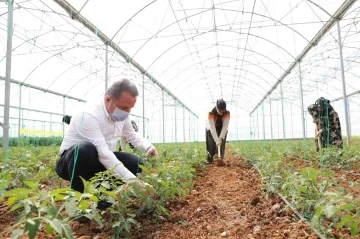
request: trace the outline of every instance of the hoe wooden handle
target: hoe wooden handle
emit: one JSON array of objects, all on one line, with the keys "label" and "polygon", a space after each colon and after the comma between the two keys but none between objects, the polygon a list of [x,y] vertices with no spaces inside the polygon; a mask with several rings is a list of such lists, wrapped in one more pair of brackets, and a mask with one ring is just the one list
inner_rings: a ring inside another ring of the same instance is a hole
[{"label": "hoe wooden handle", "polygon": [[220,144],[218,147],[218,158],[220,159],[221,158],[220,149]]}]

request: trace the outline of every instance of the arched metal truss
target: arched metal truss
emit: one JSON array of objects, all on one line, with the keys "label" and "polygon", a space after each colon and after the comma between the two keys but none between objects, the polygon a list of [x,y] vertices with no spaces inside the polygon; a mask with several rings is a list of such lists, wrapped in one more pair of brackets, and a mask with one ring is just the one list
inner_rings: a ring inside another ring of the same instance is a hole
[{"label": "arched metal truss", "polygon": [[[15,69],[13,78],[24,85],[39,87],[49,93],[57,92],[50,100],[57,103],[57,115],[64,111],[65,97],[69,98],[66,104],[76,108],[76,104],[70,98],[84,100],[100,95],[111,81],[120,77],[129,77],[139,86],[141,102],[137,114],[154,116],[151,125],[166,120],[166,116],[186,118],[186,126],[176,121],[161,126],[162,134],[157,137],[161,142],[169,139],[164,130],[172,127],[174,138],[190,138],[184,130],[190,129],[191,120],[179,113],[179,104],[183,106],[187,114],[195,116],[205,110],[219,98],[226,99],[230,108],[240,109],[240,113],[234,117],[243,121],[241,114],[280,114],[278,125],[284,124],[279,130],[286,138],[285,113],[290,107],[306,127],[304,106],[321,94],[336,101],[347,98],[346,89],[353,96],[359,89],[356,83],[360,53],[358,39],[360,32],[355,25],[360,21],[359,6],[355,0],[319,2],[315,0],[287,1],[288,6],[280,6],[272,0],[254,1],[243,0],[222,2],[218,0],[198,2],[183,0],[176,2],[165,0],[151,0],[123,5],[119,14],[109,21],[100,10],[103,4],[92,0],[57,0],[46,2],[42,0],[13,1],[15,18],[13,36],[16,41],[11,49],[15,66],[29,62],[22,73]],[[19,100],[17,107],[30,109],[45,96],[22,91],[15,88],[11,89],[11,97]],[[0,2],[0,31],[8,33],[7,25],[8,6]],[[0,66],[5,66],[5,42],[5,34],[1,34],[0,50]],[[106,4],[110,13],[116,8],[117,1],[110,0]],[[27,26],[26,21],[38,22],[33,29]],[[44,112],[49,112],[49,103],[43,103]],[[303,20],[299,8],[305,15],[314,17]],[[181,136],[174,131],[179,126],[183,132]],[[49,75],[48,79],[36,80],[42,75]],[[347,107],[345,103],[342,114],[346,117]],[[344,53],[344,57],[339,56],[339,45]],[[0,67],[0,75],[4,80],[5,73]],[[31,101],[20,100],[25,94]],[[143,134],[148,133],[143,120]],[[8,83],[3,86],[0,80],[0,87],[8,89]],[[264,138],[269,137],[263,128]],[[340,44],[338,34],[343,34]],[[341,26],[333,27],[341,20]],[[342,67],[338,59],[343,59]],[[305,127],[301,136],[305,137]],[[351,123],[345,119],[346,125]],[[103,19],[97,15],[104,15]]]}]

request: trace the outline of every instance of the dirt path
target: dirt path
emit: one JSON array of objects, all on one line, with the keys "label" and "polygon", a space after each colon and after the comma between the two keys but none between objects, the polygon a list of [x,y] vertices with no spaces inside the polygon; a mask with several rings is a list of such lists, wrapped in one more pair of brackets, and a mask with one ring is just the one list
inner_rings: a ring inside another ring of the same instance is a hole
[{"label": "dirt path", "polygon": [[169,205],[171,215],[169,219],[159,223],[154,224],[149,218],[143,218],[139,220],[142,224],[142,232],[130,238],[157,238],[155,239],[182,238],[205,238],[245,238],[249,239],[254,238],[317,238],[316,236],[304,222],[300,222],[294,217],[290,211],[284,210],[284,205],[279,198],[271,198],[266,200],[260,192],[260,184],[259,175],[251,167],[245,166],[242,160],[231,158],[226,160],[228,166],[222,167],[212,165],[207,167],[204,172],[200,173],[196,179],[193,192],[185,198],[176,200]]}]

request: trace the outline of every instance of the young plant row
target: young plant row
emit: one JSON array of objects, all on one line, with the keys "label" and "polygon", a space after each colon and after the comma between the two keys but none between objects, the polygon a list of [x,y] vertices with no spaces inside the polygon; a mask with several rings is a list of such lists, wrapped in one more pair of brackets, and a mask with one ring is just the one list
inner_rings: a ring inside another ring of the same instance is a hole
[{"label": "young plant row", "polygon": [[[109,170],[98,174],[89,181],[84,181],[85,189],[84,193],[75,192],[66,187],[61,188],[61,181],[54,172],[57,147],[34,147],[17,149],[11,148],[6,162],[1,161],[2,176],[0,185],[1,201],[6,201],[10,213],[18,215],[10,227],[0,232],[0,236],[9,235],[13,238],[18,238],[22,235],[27,234],[29,238],[34,238],[40,231],[56,238],[74,238],[74,233],[68,223],[78,216],[85,216],[97,222],[101,228],[106,220],[112,224],[112,232],[117,238],[138,227],[136,220],[138,216],[145,213],[158,217],[167,216],[166,203],[177,196],[183,196],[192,190],[192,179],[195,175],[195,168],[202,164],[205,158],[205,151],[202,144],[174,144],[170,145],[157,145],[160,156],[157,160],[153,158],[146,159],[139,154],[139,161],[143,161],[142,172],[138,178],[152,186],[139,187],[141,181],[135,180],[126,184],[119,183]],[[101,211],[96,208],[97,202],[104,199],[114,204],[105,211]]]},{"label": "young plant row", "polygon": [[[240,142],[230,144],[232,152],[254,166],[260,173],[266,195],[270,193],[280,193],[285,196],[291,203],[306,218],[311,220],[312,224],[326,235],[331,234],[331,228],[335,225],[336,230],[343,228],[350,230],[352,236],[359,235],[358,229],[360,222],[360,198],[352,195],[339,185],[336,177],[332,169],[337,168],[345,171],[352,167],[358,167],[359,157],[358,151],[360,140],[355,138],[351,146],[345,146],[343,150],[337,150],[332,148],[326,149],[316,152],[313,140],[285,141],[266,141]],[[353,182],[348,182],[351,187],[360,187]]]}]

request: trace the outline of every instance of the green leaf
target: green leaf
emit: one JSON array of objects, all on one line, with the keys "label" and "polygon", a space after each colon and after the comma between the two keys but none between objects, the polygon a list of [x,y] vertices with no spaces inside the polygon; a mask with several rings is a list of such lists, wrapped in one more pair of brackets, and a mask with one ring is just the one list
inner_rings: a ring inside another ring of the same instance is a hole
[{"label": "green leaf", "polygon": [[104,226],[103,225],[102,219],[100,215],[97,213],[93,216],[93,219],[97,222],[100,227]]},{"label": "green leaf", "polygon": [[57,208],[56,208],[52,206],[46,206],[40,209],[41,212],[46,212],[44,213],[48,216],[47,217],[51,218],[55,218],[57,214],[58,211]]},{"label": "green leaf", "polygon": [[316,169],[309,167],[308,168],[304,168],[302,171],[302,175],[306,178],[311,180],[315,185],[317,181],[317,179],[318,171]]},{"label": "green leaf", "polygon": [[23,183],[32,189],[33,189],[33,190],[38,188],[38,182],[26,181],[23,182]]},{"label": "green leaf", "polygon": [[24,209],[23,212],[22,210],[16,218],[14,222],[14,224],[16,224],[23,220],[26,220],[26,215]]},{"label": "green leaf", "polygon": [[45,220],[55,231],[56,232],[61,235],[62,233],[62,224],[60,220],[55,218],[56,219],[49,220],[51,219],[45,219]]},{"label": "green leaf", "polygon": [[[20,208],[24,207],[24,204],[19,202],[20,203],[15,204],[8,212],[12,212]],[[24,212],[25,214],[25,211]]]},{"label": "green leaf", "polygon": [[335,210],[336,213],[341,211],[343,210],[347,211],[351,211],[356,208],[355,207],[354,205],[350,203],[345,203],[347,204],[344,204],[336,208],[336,212]]},{"label": "green leaf", "polygon": [[130,231],[131,226],[130,223],[126,223],[128,222],[125,223],[123,229],[124,227],[125,231],[129,233]]},{"label": "green leaf", "polygon": [[75,202],[66,202],[65,205],[65,209],[66,213],[70,216],[68,217],[72,217],[76,214],[77,208],[77,206]]},{"label": "green leaf", "polygon": [[349,215],[347,215],[341,219],[341,220],[337,225],[337,229],[339,229],[343,227],[346,223],[353,221],[353,220],[352,216],[348,214]]},{"label": "green leaf", "polygon": [[31,211],[31,207],[28,201],[24,201],[24,209],[26,214],[29,214]]},{"label": "green leaf", "polygon": [[354,236],[358,235],[358,223],[354,221],[350,221],[352,222],[349,222],[349,225],[350,231],[353,237]]},{"label": "green leaf", "polygon": [[50,195],[53,196],[58,196],[63,197],[68,195],[73,196],[74,193],[72,192],[70,188],[63,188],[59,189],[55,189],[50,192]]},{"label": "green leaf", "polygon": [[15,229],[17,230],[13,231],[10,237],[12,239],[16,239],[20,237],[24,232],[24,230],[22,229]]},{"label": "green leaf", "polygon": [[7,201],[7,205],[10,206],[14,204],[12,203],[15,203],[17,199],[17,197],[12,196],[14,197],[9,197]]},{"label": "green leaf", "polygon": [[157,193],[156,192],[154,188],[152,186],[148,185],[145,184],[145,187],[148,193],[153,194]]},{"label": "green leaf", "polygon": [[29,189],[25,188],[16,188],[14,189],[13,189],[9,191],[5,192],[5,196],[10,197],[15,197],[19,200],[23,199],[27,199],[29,194]]},{"label": "green leaf", "polygon": [[107,181],[105,181],[101,183],[101,186],[107,189],[110,189],[110,183]]},{"label": "green leaf", "polygon": [[83,211],[85,211],[87,209],[88,205],[88,200],[81,200],[79,204],[79,208]]},{"label": "green leaf", "polygon": [[162,213],[168,216],[170,215],[168,211],[163,206],[158,204],[157,206],[156,204],[157,211],[160,213]]},{"label": "green leaf", "polygon": [[86,199],[89,198],[93,196],[94,195],[89,193],[85,193],[81,195],[81,199],[85,199],[84,198]]},{"label": "green leaf", "polygon": [[119,227],[122,222],[118,221],[114,222],[116,223],[112,223],[112,228],[114,228]]},{"label": "green leaf", "polygon": [[72,231],[71,227],[67,224],[62,224],[62,228],[65,235],[65,238],[69,239],[73,239],[74,237],[72,233]]},{"label": "green leaf", "polygon": [[111,191],[104,191],[103,193],[108,196],[110,196],[114,198],[116,198],[117,197],[115,192]]},{"label": "green leaf", "polygon": [[302,185],[299,187],[300,192],[305,193],[309,190],[306,189],[308,188]]},{"label": "green leaf", "polygon": [[45,229],[46,227],[46,233],[47,235],[51,234],[54,230],[49,224],[46,224]]},{"label": "green leaf", "polygon": [[98,197],[94,195],[89,198],[89,199],[95,202],[98,202]]},{"label": "green leaf", "polygon": [[34,219],[29,219],[26,221],[25,228],[25,232],[29,232],[28,233],[30,239],[34,239],[39,228],[40,224],[40,220],[38,219],[32,220]]}]

